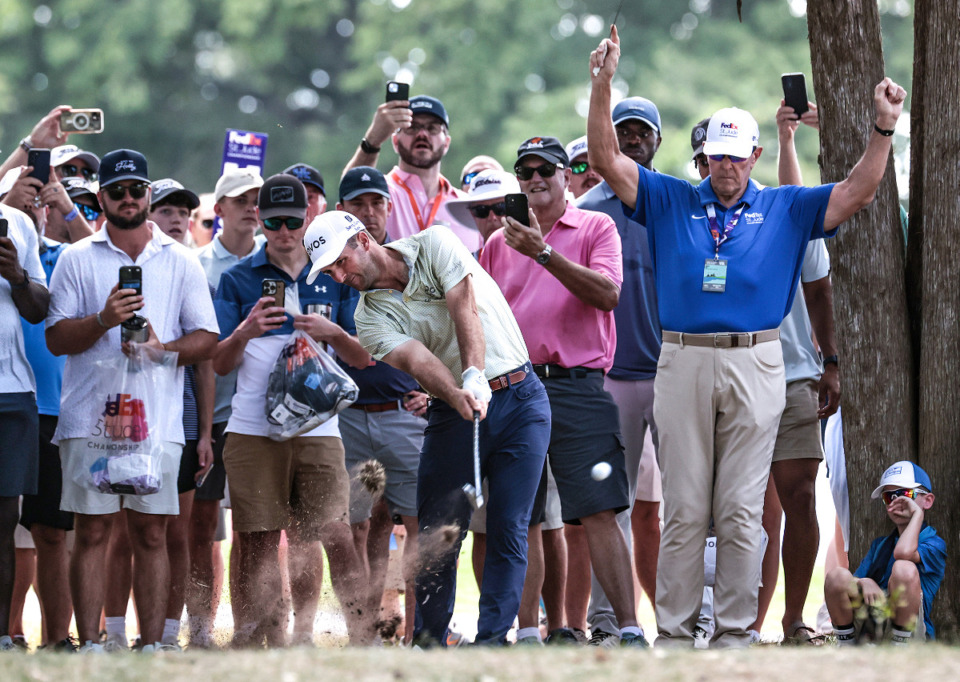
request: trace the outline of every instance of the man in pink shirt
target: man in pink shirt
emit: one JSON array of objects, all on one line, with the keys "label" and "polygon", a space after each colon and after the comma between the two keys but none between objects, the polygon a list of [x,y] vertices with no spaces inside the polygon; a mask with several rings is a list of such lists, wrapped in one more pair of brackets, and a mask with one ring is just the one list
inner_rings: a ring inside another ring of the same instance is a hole
[{"label": "man in pink shirt", "polygon": [[447,211],[445,202],[450,199],[461,198],[465,195],[441,174],[441,161],[448,151],[451,139],[449,132],[449,117],[441,101],[433,97],[418,95],[408,100],[389,101],[379,106],[372,122],[354,155],[348,163],[345,170],[360,166],[376,167],[382,145],[390,138],[399,158],[398,163],[386,176],[390,191],[393,208],[387,223],[387,234],[394,240],[411,236],[435,224],[441,224],[450,228],[471,252],[476,252],[483,243],[479,233],[459,223]]},{"label": "man in pink shirt", "polygon": [[[618,638],[609,638],[606,645],[647,646],[636,618],[630,556],[614,515],[630,506],[617,407],[603,387],[604,372],[612,366],[616,342],[613,310],[618,303],[622,276],[621,241],[613,220],[604,214],[581,210],[567,203],[565,195],[570,179],[569,160],[561,143],[554,137],[534,137],[520,145],[514,170],[529,203],[528,226],[508,217],[503,219],[504,228],[490,237],[481,256],[481,264],[499,284],[520,326],[536,372],[547,389],[553,415],[549,457],[559,493],[564,523],[583,524],[599,581],[610,599],[622,629]],[[539,590],[528,577],[526,588]]]}]

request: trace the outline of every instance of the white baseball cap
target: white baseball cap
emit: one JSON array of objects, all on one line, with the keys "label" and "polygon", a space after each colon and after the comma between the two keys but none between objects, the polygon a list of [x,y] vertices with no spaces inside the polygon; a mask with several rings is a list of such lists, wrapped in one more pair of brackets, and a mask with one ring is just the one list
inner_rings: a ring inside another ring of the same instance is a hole
[{"label": "white baseball cap", "polygon": [[216,185],[214,195],[216,203],[224,197],[236,197],[252,189],[258,189],[264,184],[264,180],[261,175],[253,170],[247,169],[241,169],[228,171],[219,178]]},{"label": "white baseball cap", "polygon": [[925,471],[917,465],[909,461],[899,461],[887,468],[881,477],[880,484],[872,493],[871,498],[879,498],[885,486],[895,486],[899,488],[922,488],[932,493],[931,480]]},{"label": "white baseball cap", "polygon": [[706,139],[704,143],[703,153],[707,155],[727,155],[745,158],[750,156],[755,148],[759,145],[759,130],[757,122],[749,112],[738,108],[726,108],[718,111],[711,117],[707,129]]},{"label": "white baseball cap", "polygon": [[85,161],[90,168],[96,173],[99,169],[100,164],[100,160],[95,154],[80,149],[74,145],[62,145],[51,149],[50,165],[56,168],[75,158]]},{"label": "white baseball cap", "polygon": [[466,198],[448,200],[444,205],[452,216],[460,223],[472,229],[477,229],[473,216],[469,213],[469,206],[475,203],[492,199],[502,198],[509,194],[521,192],[520,186],[514,175],[501,170],[487,169],[477,174],[471,181]]},{"label": "white baseball cap", "polygon": [[365,229],[364,225],[358,218],[347,212],[334,210],[319,215],[311,222],[304,234],[303,243],[312,263],[311,269],[307,277],[307,284],[312,284],[323,268],[327,267],[335,261],[343,251],[350,238],[355,234]]},{"label": "white baseball cap", "polygon": [[587,140],[587,136],[582,136],[572,141],[566,146],[565,151],[572,164],[573,159],[588,152]]}]

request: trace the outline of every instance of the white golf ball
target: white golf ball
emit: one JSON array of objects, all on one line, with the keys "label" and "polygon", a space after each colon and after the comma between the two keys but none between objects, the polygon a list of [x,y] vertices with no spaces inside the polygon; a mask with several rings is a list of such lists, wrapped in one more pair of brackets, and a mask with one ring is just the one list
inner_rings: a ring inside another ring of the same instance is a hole
[{"label": "white golf ball", "polygon": [[606,479],[612,473],[612,467],[609,462],[600,462],[593,466],[591,472],[591,476],[594,480],[599,481]]}]

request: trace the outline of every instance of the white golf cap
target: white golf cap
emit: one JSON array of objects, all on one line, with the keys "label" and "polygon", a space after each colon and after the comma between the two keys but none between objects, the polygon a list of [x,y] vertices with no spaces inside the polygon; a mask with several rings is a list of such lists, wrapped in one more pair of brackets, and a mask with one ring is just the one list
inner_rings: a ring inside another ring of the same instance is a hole
[{"label": "white golf cap", "polygon": [[923,488],[932,493],[932,485],[928,474],[919,466],[909,461],[899,461],[887,468],[881,476],[880,485],[871,493],[871,498],[875,499],[880,497],[884,487],[889,486],[895,486],[899,488]]},{"label": "white golf cap", "polygon": [[80,159],[86,162],[89,167],[95,172],[99,171],[100,160],[95,154],[80,149],[74,145],[62,145],[51,149],[50,165],[55,168],[60,166],[73,159]]},{"label": "white golf cap", "polygon": [[312,284],[323,268],[327,267],[337,260],[351,237],[355,234],[365,229],[364,225],[358,218],[347,212],[334,210],[319,215],[311,222],[304,234],[303,241],[304,246],[312,263],[311,269],[307,277],[307,284]]},{"label": "white golf cap", "polygon": [[710,119],[702,152],[707,155],[727,155],[745,158],[750,156],[759,143],[759,131],[757,122],[749,112],[738,108],[725,108],[716,112]]},{"label": "white golf cap", "polygon": [[226,171],[216,182],[214,196],[217,203],[224,197],[236,197],[252,189],[258,189],[264,184],[264,180],[261,175],[253,170],[243,169]]},{"label": "white golf cap", "polygon": [[473,216],[469,213],[469,206],[475,203],[504,197],[509,194],[522,192],[515,175],[501,170],[488,169],[478,173],[471,181],[466,198],[448,200],[444,205],[452,216],[463,225],[472,229],[477,229]]},{"label": "white golf cap", "polygon": [[587,140],[587,136],[582,136],[572,141],[566,146],[565,150],[572,164],[573,159],[588,152]]}]

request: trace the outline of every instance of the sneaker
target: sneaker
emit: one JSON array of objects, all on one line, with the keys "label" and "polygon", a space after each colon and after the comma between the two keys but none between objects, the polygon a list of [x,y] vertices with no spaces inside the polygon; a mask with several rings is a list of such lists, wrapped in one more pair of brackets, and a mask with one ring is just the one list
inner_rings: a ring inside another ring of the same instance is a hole
[{"label": "sneaker", "polygon": [[589,639],[584,631],[580,629],[576,628],[572,628],[571,630],[577,640],[577,643],[581,645],[585,645],[588,643]]},{"label": "sneaker", "polygon": [[119,635],[112,635],[114,636],[107,637],[102,644],[103,651],[109,653],[125,652],[129,650],[128,644],[123,636]]},{"label": "sneaker", "polygon": [[65,639],[51,644],[46,644],[38,646],[38,651],[42,650],[57,653],[76,653],[79,647],[77,640],[69,634]]},{"label": "sneaker", "polygon": [[14,645],[19,648],[25,652],[29,651],[29,643],[23,634],[13,636],[12,641]]},{"label": "sneaker", "polygon": [[84,645],[81,646],[78,651],[82,654],[104,654],[105,652],[104,646],[98,642],[94,642],[87,640]]},{"label": "sneaker", "polygon": [[592,631],[590,639],[588,641],[588,646],[595,646],[607,648],[613,648],[619,644],[619,637],[611,633],[606,632],[602,630],[597,629]]},{"label": "sneaker", "polygon": [[580,642],[572,629],[568,628],[559,628],[549,632],[545,641],[546,644],[551,645],[580,645]]},{"label": "sneaker", "polygon": [[707,631],[701,626],[698,625],[694,627],[692,634],[694,638],[694,648],[700,650],[704,650],[709,648],[709,639]]},{"label": "sneaker", "polygon": [[530,635],[516,640],[515,646],[530,647],[541,647],[545,644],[535,635]]},{"label": "sneaker", "polygon": [[14,643],[12,638],[8,635],[0,636],[0,651],[18,651],[19,649]]},{"label": "sneaker", "polygon": [[464,637],[461,633],[448,629],[445,641],[445,646],[448,648],[455,648],[465,645],[466,641]]},{"label": "sneaker", "polygon": [[621,633],[619,640],[620,647],[632,647],[645,649],[650,647],[649,646],[642,633]]}]

